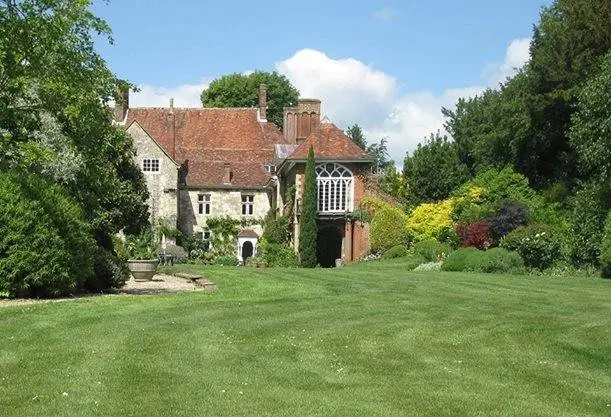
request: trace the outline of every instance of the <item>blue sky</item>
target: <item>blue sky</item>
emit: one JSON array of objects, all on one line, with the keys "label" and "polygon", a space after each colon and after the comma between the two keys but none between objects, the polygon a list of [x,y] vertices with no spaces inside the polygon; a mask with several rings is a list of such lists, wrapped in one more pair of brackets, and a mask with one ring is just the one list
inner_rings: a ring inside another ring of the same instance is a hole
[{"label": "blue sky", "polygon": [[141,86],[142,90],[132,98],[132,105],[164,106],[172,96],[179,106],[196,106],[199,93],[209,81],[220,75],[257,69],[279,71],[286,75],[304,95],[323,99],[323,111],[340,127],[356,122],[363,125],[371,141],[384,136],[389,138],[392,155],[399,163],[406,150],[410,150],[429,133],[441,128],[440,106],[451,106],[458,96],[471,96],[497,83],[528,59],[528,42],[541,7],[551,2],[540,0],[516,0],[512,2],[494,0],[434,1],[363,0],[347,1],[206,1],[112,0],[107,4],[97,0],[93,11],[105,19],[113,29],[115,45],[98,42],[99,50],[114,72]]}]

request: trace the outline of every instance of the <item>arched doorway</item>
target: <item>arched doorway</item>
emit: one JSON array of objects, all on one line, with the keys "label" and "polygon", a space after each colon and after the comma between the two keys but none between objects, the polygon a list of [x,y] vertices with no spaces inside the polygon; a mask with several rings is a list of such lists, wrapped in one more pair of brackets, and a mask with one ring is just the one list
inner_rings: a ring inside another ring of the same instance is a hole
[{"label": "arched doorway", "polygon": [[338,227],[332,226],[327,226],[319,229],[317,236],[317,260],[320,265],[325,268],[334,267],[336,259],[341,258],[342,238],[342,234]]},{"label": "arched doorway", "polygon": [[246,261],[246,259],[253,256],[254,248],[252,242],[248,241],[245,241],[242,246],[242,254],[241,254],[243,261]]}]

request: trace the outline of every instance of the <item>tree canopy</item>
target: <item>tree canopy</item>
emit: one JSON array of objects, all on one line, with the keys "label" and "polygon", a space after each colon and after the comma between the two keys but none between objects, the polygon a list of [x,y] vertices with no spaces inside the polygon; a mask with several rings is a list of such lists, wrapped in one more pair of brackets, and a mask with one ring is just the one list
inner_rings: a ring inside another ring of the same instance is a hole
[{"label": "tree canopy", "polygon": [[267,87],[267,119],[276,124],[279,128],[283,128],[283,108],[295,105],[299,96],[299,92],[284,75],[274,72],[256,71],[249,74],[236,73],[223,76],[212,81],[208,87],[201,95],[201,99],[203,107],[257,107],[259,102],[259,86],[264,83]]}]

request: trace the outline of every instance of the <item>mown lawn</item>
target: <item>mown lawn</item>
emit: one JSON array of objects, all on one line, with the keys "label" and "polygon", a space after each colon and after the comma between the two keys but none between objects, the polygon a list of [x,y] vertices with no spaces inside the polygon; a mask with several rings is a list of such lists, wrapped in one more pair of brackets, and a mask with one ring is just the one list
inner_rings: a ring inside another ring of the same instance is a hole
[{"label": "mown lawn", "polygon": [[611,416],[611,281],[593,278],[557,278],[448,273],[409,273],[404,260],[352,266],[338,270],[296,270],[228,268],[206,268],[203,273],[219,285],[217,293],[190,293],[155,296],[113,296],[88,298],[72,301],[0,308],[0,416],[496,416]]}]

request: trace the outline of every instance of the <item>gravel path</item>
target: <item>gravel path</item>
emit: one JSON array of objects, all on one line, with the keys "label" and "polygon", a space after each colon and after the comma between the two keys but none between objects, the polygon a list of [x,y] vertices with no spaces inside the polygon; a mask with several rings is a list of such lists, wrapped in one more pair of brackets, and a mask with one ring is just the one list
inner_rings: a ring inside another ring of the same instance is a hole
[{"label": "gravel path", "polygon": [[196,291],[213,291],[217,288],[212,282],[205,279],[201,280],[196,284],[187,279],[168,275],[155,275],[152,281],[136,281],[131,277],[117,294],[90,294],[67,298],[49,299],[0,299],[0,307],[16,306],[39,303],[60,302],[75,300],[81,298],[103,296],[132,295],[145,295],[169,293]]}]

